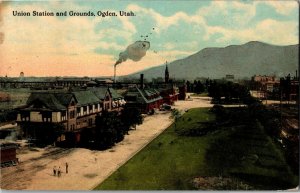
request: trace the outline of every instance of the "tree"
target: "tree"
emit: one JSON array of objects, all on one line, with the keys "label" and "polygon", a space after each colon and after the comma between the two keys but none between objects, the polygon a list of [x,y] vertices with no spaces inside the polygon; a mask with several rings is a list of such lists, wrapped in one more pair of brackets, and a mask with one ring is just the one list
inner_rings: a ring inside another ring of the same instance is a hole
[{"label": "tree", "polygon": [[136,125],[142,124],[143,122],[143,118],[141,114],[141,112],[138,107],[132,107],[125,105],[124,109],[122,111],[121,116],[121,120],[124,125],[124,128],[128,128],[127,129],[126,133],[128,133],[128,131],[133,125],[136,129]]},{"label": "tree", "polygon": [[187,88],[187,92],[191,92],[191,88],[192,84],[191,85],[190,81],[188,81],[186,82]]},{"label": "tree", "polygon": [[200,80],[196,81],[194,81],[195,87],[195,91],[193,92],[197,92],[195,93],[199,94],[201,93],[204,92],[205,89],[203,84],[202,84]]},{"label": "tree", "polygon": [[96,148],[108,148],[114,145],[118,140],[118,130],[120,126],[120,121],[118,117],[116,112],[113,112],[103,111],[102,115],[97,115],[95,121],[96,125],[95,136],[95,144]]}]

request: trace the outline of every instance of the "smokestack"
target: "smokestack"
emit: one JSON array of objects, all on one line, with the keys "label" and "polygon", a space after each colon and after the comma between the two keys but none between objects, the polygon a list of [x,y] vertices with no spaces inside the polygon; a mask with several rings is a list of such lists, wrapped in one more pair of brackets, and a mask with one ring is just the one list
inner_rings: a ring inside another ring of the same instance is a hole
[{"label": "smokestack", "polygon": [[140,88],[143,89],[144,89],[144,74],[140,74]]},{"label": "smokestack", "polygon": [[116,83],[116,63],[114,66],[114,78],[113,82]]}]

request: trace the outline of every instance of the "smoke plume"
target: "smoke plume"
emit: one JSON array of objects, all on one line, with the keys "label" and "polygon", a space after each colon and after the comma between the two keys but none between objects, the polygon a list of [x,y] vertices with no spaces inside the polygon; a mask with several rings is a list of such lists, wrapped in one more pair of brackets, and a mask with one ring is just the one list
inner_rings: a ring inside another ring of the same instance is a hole
[{"label": "smoke plume", "polygon": [[146,54],[147,50],[150,48],[150,42],[146,41],[136,41],[136,42],[128,46],[125,51],[120,53],[119,55],[119,59],[116,61],[115,65],[117,65],[121,63],[127,61],[125,60],[130,59],[134,61],[138,61],[142,59]]}]

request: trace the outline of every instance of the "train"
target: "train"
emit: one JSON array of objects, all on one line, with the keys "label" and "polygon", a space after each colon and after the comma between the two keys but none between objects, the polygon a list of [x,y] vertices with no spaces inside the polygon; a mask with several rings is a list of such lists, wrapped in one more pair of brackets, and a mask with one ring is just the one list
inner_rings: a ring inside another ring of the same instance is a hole
[{"label": "train", "polygon": [[1,159],[1,168],[4,167],[15,166],[17,165],[19,161],[16,155],[16,151],[19,146],[17,145],[19,144],[11,143],[1,143],[0,145],[1,155],[0,153]]}]

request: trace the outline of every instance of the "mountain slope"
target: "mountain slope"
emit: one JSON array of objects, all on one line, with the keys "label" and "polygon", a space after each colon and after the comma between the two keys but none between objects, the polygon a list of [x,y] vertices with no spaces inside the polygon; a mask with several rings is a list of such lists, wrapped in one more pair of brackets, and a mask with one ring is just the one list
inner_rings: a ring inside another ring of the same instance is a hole
[{"label": "mountain slope", "polygon": [[[254,41],[241,45],[233,45],[222,48],[206,48],[186,58],[174,61],[168,64],[170,75],[171,78],[182,79],[193,79],[197,77],[201,77],[220,78],[225,77],[226,74],[233,74],[236,78],[246,77],[250,77],[256,74],[266,75],[273,74],[279,76],[283,76],[289,73],[294,74],[298,67],[298,63],[299,59],[298,55],[299,45],[281,46],[277,46],[255,41]],[[140,73],[144,73],[145,78],[149,79],[159,77],[164,77],[165,64],[160,66],[145,70],[129,75],[131,77],[138,77]]]}]

